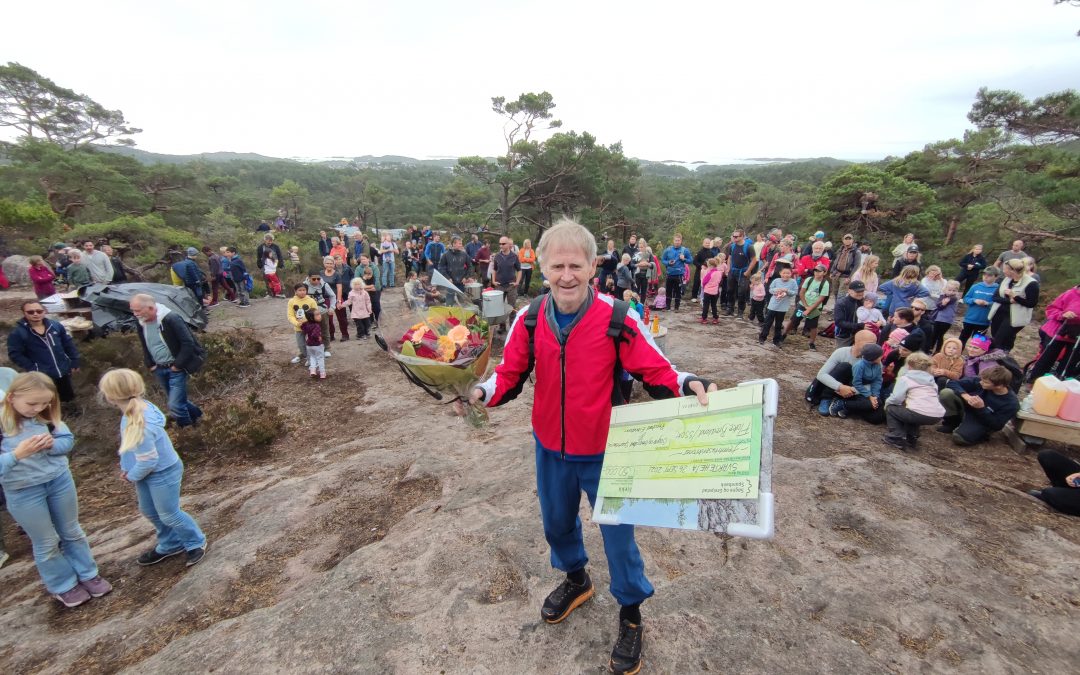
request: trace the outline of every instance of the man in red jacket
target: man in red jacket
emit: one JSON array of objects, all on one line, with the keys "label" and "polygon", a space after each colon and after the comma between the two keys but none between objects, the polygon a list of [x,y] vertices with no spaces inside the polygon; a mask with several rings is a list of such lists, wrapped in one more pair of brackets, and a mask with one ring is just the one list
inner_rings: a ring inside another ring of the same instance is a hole
[{"label": "man in red jacket", "polygon": [[[591,597],[595,591],[586,569],[587,559],[578,512],[581,491],[585,491],[591,504],[595,502],[608,431],[618,365],[641,379],[653,398],[694,395],[706,405],[706,392],[715,390],[717,385],[675,368],[661,352],[635,311],[628,312],[619,344],[607,334],[614,310],[614,299],[593,292],[590,285],[596,266],[596,243],[592,234],[581,225],[566,219],[545,232],[536,251],[551,293],[542,297],[531,343],[526,321],[528,307],[518,312],[507,337],[502,361],[492,376],[473,391],[472,401],[483,401],[488,407],[501,405],[517,397],[535,366],[535,390],[532,419],[536,448],[537,485],[545,536],[550,547],[552,565],[568,576],[546,599],[540,615],[548,623],[558,623]],[[610,589],[620,605],[620,634],[611,655],[610,666],[615,673],[636,673],[640,669],[643,632],[639,605],[655,590],[645,576],[632,525],[600,525],[611,578]]]}]

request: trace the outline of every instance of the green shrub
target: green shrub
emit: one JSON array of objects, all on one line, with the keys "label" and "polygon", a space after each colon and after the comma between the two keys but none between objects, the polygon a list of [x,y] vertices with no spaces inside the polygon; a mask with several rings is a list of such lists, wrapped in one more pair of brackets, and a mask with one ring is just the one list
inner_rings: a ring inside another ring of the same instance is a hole
[{"label": "green shrub", "polygon": [[196,453],[208,459],[224,453],[230,456],[238,454],[248,457],[265,456],[276,439],[286,432],[286,422],[277,407],[263,402],[253,392],[241,401],[219,402],[212,406],[203,406],[204,415],[196,426],[177,430],[175,434],[176,445],[186,453]]},{"label": "green shrub", "polygon": [[259,367],[258,356],[265,351],[263,344],[257,338],[254,329],[239,328],[226,333],[205,333],[198,336],[207,353],[206,366],[191,379],[193,384],[202,393],[208,395],[220,395],[231,389],[236,385],[245,382],[257,372]]}]

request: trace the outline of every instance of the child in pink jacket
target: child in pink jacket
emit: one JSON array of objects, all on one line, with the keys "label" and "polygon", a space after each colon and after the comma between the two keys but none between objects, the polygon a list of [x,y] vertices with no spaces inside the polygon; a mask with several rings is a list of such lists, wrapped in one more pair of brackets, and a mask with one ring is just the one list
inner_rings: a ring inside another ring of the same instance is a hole
[{"label": "child in pink jacket", "polygon": [[370,296],[365,288],[364,281],[359,278],[354,278],[350,283],[351,289],[347,299],[343,301],[341,306],[348,308],[350,317],[354,322],[359,339],[369,339],[369,331],[372,313],[372,304]]}]

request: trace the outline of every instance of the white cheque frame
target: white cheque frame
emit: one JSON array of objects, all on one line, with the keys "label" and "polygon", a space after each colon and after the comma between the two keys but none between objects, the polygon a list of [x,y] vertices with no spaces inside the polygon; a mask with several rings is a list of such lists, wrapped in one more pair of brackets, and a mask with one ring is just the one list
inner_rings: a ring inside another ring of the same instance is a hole
[{"label": "white cheque frame", "polygon": [[646,526],[707,531],[748,538],[768,540],[774,537],[774,496],[772,487],[773,435],[778,408],[779,388],[774,379],[760,379],[739,383],[736,388],[762,386],[762,396],[760,407],[761,420],[759,489],[757,499],[682,499],[606,498],[598,495],[591,519],[597,524],[610,525],[630,524]]}]

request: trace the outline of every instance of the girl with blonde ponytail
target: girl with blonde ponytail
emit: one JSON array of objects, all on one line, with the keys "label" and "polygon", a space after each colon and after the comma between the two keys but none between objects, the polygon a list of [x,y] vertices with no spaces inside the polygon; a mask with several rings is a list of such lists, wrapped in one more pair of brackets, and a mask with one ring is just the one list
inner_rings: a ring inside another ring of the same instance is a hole
[{"label": "girl with blonde ponytail", "polygon": [[207,545],[205,536],[194,519],[180,508],[180,490],[184,465],[165,430],[165,416],[159,408],[145,399],[145,385],[141,375],[129,369],[114,369],[105,373],[98,384],[102,398],[122,411],[119,451],[122,477],[136,487],[140,512],[153,524],[157,534],[156,546],[138,557],[139,565],[153,565],[171,556],[186,553],[186,566],[196,565],[204,557]]}]

